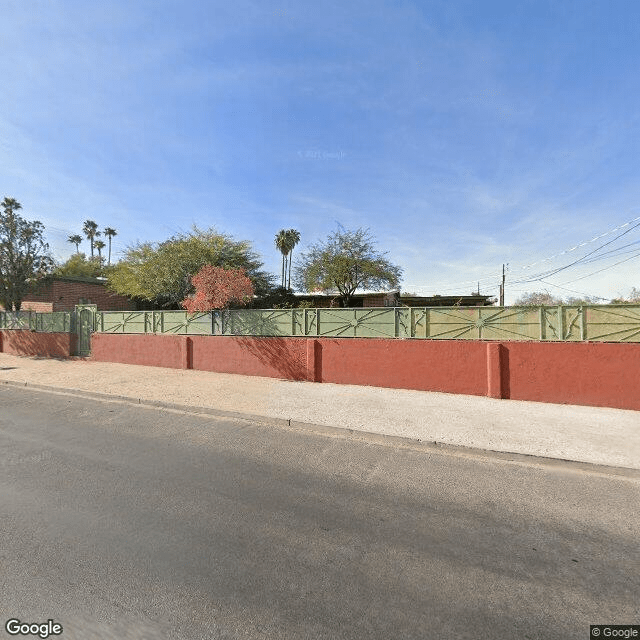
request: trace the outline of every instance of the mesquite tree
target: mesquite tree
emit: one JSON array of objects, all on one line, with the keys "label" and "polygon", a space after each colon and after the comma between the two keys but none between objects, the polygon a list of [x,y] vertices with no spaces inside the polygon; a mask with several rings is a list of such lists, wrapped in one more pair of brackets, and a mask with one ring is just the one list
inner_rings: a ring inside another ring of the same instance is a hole
[{"label": "mesquite tree", "polygon": [[0,216],[0,303],[8,311],[19,311],[24,297],[37,281],[49,273],[53,265],[53,261],[49,254],[49,247],[43,238],[44,226],[38,221],[27,221],[17,213],[22,207],[15,199],[5,197],[0,206],[3,210]]},{"label": "mesquite tree", "polygon": [[203,230],[194,227],[191,233],[177,235],[159,244],[141,243],[128,247],[122,260],[108,270],[109,287],[117,293],[146,300],[164,308],[179,308],[182,301],[193,293],[192,277],[206,264],[232,269],[244,269],[251,280],[257,295],[261,297],[270,291],[274,277],[262,270],[262,262],[248,241],[238,241],[213,229]]},{"label": "mesquite tree", "polygon": [[375,248],[375,241],[368,230],[361,228],[353,231],[340,228],[324,241],[311,245],[307,251],[298,258],[298,265],[295,270],[296,283],[299,288],[310,292],[318,290],[338,293],[343,307],[350,306],[353,295],[358,288],[365,288],[398,287],[402,273],[402,268],[387,261],[385,253],[379,253]]}]

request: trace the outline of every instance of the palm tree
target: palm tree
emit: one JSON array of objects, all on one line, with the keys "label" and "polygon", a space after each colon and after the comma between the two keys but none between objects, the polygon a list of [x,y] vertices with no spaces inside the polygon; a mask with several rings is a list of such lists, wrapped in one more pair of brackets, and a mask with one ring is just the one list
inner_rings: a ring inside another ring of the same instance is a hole
[{"label": "palm tree", "polygon": [[287,289],[291,289],[291,276],[292,254],[293,250],[300,240],[300,232],[294,229],[288,229],[285,233],[287,239],[288,259],[289,269]]},{"label": "palm tree", "polygon": [[277,249],[281,252],[282,256],[281,286],[285,289],[286,265],[286,261],[289,250],[287,239],[287,231],[283,229],[276,234],[275,239],[275,244]]},{"label": "palm tree", "polygon": [[108,237],[108,265],[110,265],[111,251],[112,237],[116,236],[117,235],[117,231],[116,230],[112,228],[106,227],[104,230],[104,235]]},{"label": "palm tree", "polygon": [[97,223],[91,220],[86,220],[83,225],[83,231],[86,237],[90,240],[91,246],[91,258],[95,257],[94,256],[94,242],[95,238],[101,235],[98,229]]},{"label": "palm tree", "polygon": [[75,244],[76,248],[76,252],[79,253],[79,245],[82,241],[82,236],[78,234],[69,235],[69,236],[67,241],[70,243]]},{"label": "palm tree", "polygon": [[5,214],[12,215],[18,210],[22,209],[22,205],[14,198],[5,197],[0,206],[5,210]]},{"label": "palm tree", "polygon": [[98,256],[100,264],[102,264],[102,261],[101,250],[106,246],[104,242],[100,240],[96,240],[94,243],[94,247],[96,248],[98,252]]}]

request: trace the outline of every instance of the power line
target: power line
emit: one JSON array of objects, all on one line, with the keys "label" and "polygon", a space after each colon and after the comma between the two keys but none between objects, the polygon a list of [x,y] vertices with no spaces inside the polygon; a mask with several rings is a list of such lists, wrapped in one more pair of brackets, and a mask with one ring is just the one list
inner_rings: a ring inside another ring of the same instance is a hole
[{"label": "power line", "polygon": [[541,280],[542,283],[545,284],[574,293],[588,297],[595,298],[602,300],[607,300],[609,299],[598,296],[591,295],[584,292],[577,291],[572,289],[569,289],[565,287]]},{"label": "power line", "polygon": [[[640,251],[629,257],[607,266],[585,275],[563,283],[563,285],[582,280],[602,272],[640,256]],[[523,281],[513,284],[521,284],[525,282],[540,282],[544,284],[582,295],[588,296],[588,294],[567,288],[561,285],[559,285],[546,281],[541,278],[534,280]],[[589,263],[598,259],[604,259],[604,255],[586,262]],[[599,296],[589,296],[603,300],[607,299]],[[624,246],[623,248],[636,244],[638,242],[634,242]],[[522,291],[522,289],[515,289],[518,291]]]},{"label": "power line", "polygon": [[[584,261],[584,259],[596,253],[605,247],[611,244],[623,236],[640,226],[640,221],[614,238],[586,254],[580,258],[568,264],[561,267],[544,272],[536,274],[526,278],[513,282],[513,284],[529,283],[539,281],[543,278],[554,275]],[[629,225],[626,222],[622,227]]]},{"label": "power line", "polygon": [[618,265],[633,259],[640,256],[640,251],[632,256],[608,266],[586,275],[572,280],[562,284],[567,284],[584,279],[591,276],[614,267]]},{"label": "power line", "polygon": [[623,251],[621,250],[630,247],[634,245],[640,244],[640,240],[639,240],[622,246],[603,253],[603,254],[584,261],[584,264],[589,264],[601,260],[610,258],[616,255],[620,255],[633,252],[636,249],[631,249],[627,251]]},{"label": "power line", "polygon": [[628,221],[617,227],[595,237],[590,240],[581,243],[552,256],[518,268],[522,269],[527,269],[540,263],[549,261],[573,251],[579,248],[617,231],[635,222],[640,221],[640,215],[632,220]]},{"label": "power line", "polygon": [[[513,285],[538,282],[543,278],[549,277],[578,264],[585,264],[605,258],[607,254],[614,254],[620,252],[624,248],[631,246],[636,243],[628,244],[588,260],[585,259],[593,255],[633,230],[640,227],[640,216],[639,216],[587,241],[578,244],[557,254],[520,267],[516,267],[516,270],[521,271],[570,253],[575,250],[631,225],[631,227],[607,242],[574,261],[566,265],[521,278],[512,282]],[[473,278],[473,280],[443,283],[446,288],[440,287],[437,282],[428,285],[406,284],[405,288],[438,290],[444,292],[458,290],[466,285],[474,285],[480,282],[495,281],[496,274]]]}]

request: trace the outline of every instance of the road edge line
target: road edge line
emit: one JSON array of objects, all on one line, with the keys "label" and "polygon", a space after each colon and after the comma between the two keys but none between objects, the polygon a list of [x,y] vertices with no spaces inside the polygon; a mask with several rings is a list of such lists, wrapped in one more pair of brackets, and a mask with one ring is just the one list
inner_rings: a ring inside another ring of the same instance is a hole
[{"label": "road edge line", "polygon": [[144,407],[164,409],[197,415],[237,419],[285,429],[296,432],[303,430],[313,434],[386,446],[390,445],[404,449],[437,453],[477,459],[499,460],[505,462],[523,465],[586,472],[600,475],[640,479],[640,469],[567,459],[465,446],[437,441],[426,441],[415,438],[378,433],[346,427],[339,427],[253,414],[144,399],[128,396],[9,380],[0,380],[1,384],[22,388],[28,388],[63,395],[68,395],[104,401],[120,402]]}]

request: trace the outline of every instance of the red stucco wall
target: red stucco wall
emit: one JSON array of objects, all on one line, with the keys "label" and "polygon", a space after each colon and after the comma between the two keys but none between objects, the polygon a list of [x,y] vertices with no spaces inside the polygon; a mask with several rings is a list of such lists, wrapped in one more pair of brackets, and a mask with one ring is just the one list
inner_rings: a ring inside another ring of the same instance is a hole
[{"label": "red stucco wall", "polygon": [[186,368],[186,350],[187,338],[182,336],[166,335],[151,335],[111,334],[93,333],[91,339],[91,349],[92,359],[105,362],[114,362],[173,368]]},{"label": "red stucco wall", "polygon": [[107,334],[92,335],[92,351],[94,360],[183,368],[289,379],[424,390],[560,403],[615,407],[640,410],[640,344],[448,341],[365,339],[256,338],[252,337]]},{"label": "red stucco wall", "polygon": [[313,371],[307,372],[307,340],[294,338],[250,338],[238,337],[105,334],[97,333],[92,335],[92,356],[93,360],[178,368],[191,368],[199,370],[300,380],[313,379]]},{"label": "red stucco wall", "polygon": [[307,340],[296,338],[241,337],[211,336],[191,336],[191,363],[193,369],[220,372],[225,372],[298,380],[308,380],[307,365]]},{"label": "red stucco wall", "polygon": [[16,355],[51,357],[67,357],[75,353],[77,335],[69,333],[40,333],[28,330],[0,330],[0,352]]},{"label": "red stucco wall", "polygon": [[475,395],[485,395],[487,391],[486,364],[486,343],[467,341],[431,341],[380,339],[328,339],[318,339],[321,355],[321,380],[326,382],[448,392]]},{"label": "red stucco wall", "polygon": [[513,399],[623,408],[640,410],[640,344],[588,343],[557,343],[511,342],[504,344],[506,355],[502,370],[507,371],[508,386],[503,396]]}]

